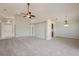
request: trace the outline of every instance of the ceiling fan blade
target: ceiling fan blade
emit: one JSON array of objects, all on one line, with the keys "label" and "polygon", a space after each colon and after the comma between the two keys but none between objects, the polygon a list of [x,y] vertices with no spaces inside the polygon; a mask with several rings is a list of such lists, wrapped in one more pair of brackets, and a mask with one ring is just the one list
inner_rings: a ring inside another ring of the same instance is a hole
[{"label": "ceiling fan blade", "polygon": [[30,19],[32,18],[30,17],[29,17]]},{"label": "ceiling fan blade", "polygon": [[25,15],[25,13],[21,13],[21,15]]},{"label": "ceiling fan blade", "polygon": [[27,16],[22,16],[25,17]]},{"label": "ceiling fan blade", "polygon": [[25,17],[26,17],[26,14],[25,13],[21,13],[22,16]]},{"label": "ceiling fan blade", "polygon": [[21,15],[24,15],[24,13],[21,13]]},{"label": "ceiling fan blade", "polygon": [[27,17],[31,18],[32,17],[36,17],[36,16],[31,14],[33,13],[29,11],[29,9],[30,3],[27,3],[28,9],[27,7],[28,12],[26,13],[22,13],[20,14],[24,16],[22,17]]},{"label": "ceiling fan blade", "polygon": [[31,15],[31,17],[37,17],[35,15]]}]

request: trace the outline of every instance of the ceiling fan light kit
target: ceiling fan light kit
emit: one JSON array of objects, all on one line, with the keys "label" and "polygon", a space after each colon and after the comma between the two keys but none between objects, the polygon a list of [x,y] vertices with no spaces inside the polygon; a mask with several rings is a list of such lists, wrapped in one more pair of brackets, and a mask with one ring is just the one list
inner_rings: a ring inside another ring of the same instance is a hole
[{"label": "ceiling fan light kit", "polygon": [[27,7],[28,11],[27,13],[23,13],[24,15],[24,17],[29,17],[27,18],[35,17],[35,15],[31,15],[33,14],[29,11],[29,7],[30,3],[27,3],[28,9]]}]

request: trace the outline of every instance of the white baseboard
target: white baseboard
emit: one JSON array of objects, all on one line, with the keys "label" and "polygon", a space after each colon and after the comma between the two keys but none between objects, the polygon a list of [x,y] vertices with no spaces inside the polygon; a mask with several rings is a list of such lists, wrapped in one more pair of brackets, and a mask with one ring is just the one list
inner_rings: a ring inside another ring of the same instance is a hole
[{"label": "white baseboard", "polygon": [[67,37],[60,36],[56,36],[56,37],[63,38],[74,39],[79,39],[79,38],[75,38]]},{"label": "white baseboard", "polygon": [[27,37],[25,38],[32,38],[44,40],[48,40],[46,39],[45,39],[33,36],[16,36],[16,37],[4,38],[0,38],[0,40],[6,39],[10,39],[19,38]]}]

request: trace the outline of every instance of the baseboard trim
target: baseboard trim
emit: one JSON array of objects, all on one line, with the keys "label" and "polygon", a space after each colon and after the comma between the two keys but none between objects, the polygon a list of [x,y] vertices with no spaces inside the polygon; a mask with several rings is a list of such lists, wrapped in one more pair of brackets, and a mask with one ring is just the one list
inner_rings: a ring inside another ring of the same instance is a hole
[{"label": "baseboard trim", "polygon": [[73,38],[65,37],[57,36],[54,38],[58,37],[56,38],[63,38],[74,39],[79,39],[79,38]]},{"label": "baseboard trim", "polygon": [[9,39],[19,38],[26,37],[32,37],[30,36],[16,36],[18,37],[14,36],[16,37],[12,37],[0,38],[0,40]]},{"label": "baseboard trim", "polygon": [[0,38],[0,40],[9,39],[21,38],[25,37],[28,38],[33,38],[43,40],[47,40],[45,39],[33,36],[16,36],[18,37],[14,37],[6,38]]}]

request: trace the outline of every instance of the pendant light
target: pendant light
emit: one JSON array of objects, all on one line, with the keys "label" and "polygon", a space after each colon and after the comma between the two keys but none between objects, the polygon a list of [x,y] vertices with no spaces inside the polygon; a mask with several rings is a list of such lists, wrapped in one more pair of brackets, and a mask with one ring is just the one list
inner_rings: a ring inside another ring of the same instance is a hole
[{"label": "pendant light", "polygon": [[68,23],[68,18],[69,17],[65,16],[64,27],[68,27],[69,26]]}]

